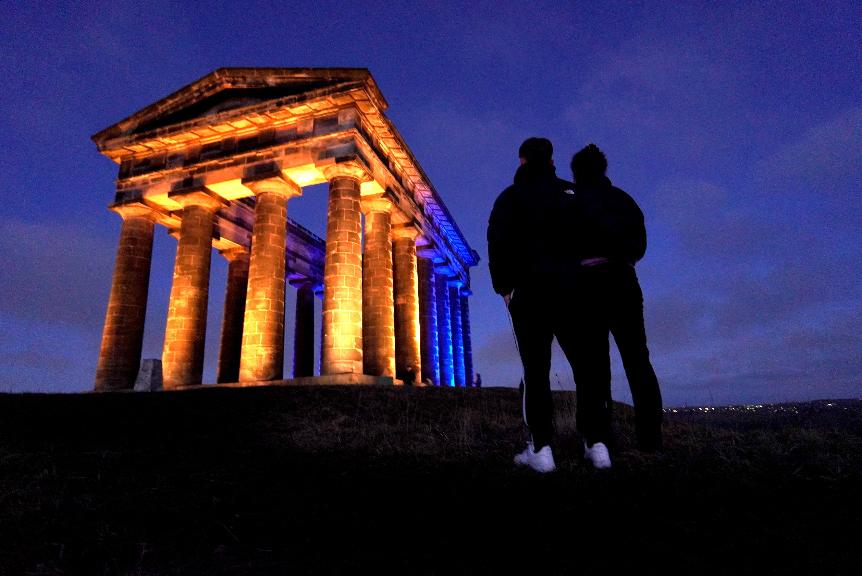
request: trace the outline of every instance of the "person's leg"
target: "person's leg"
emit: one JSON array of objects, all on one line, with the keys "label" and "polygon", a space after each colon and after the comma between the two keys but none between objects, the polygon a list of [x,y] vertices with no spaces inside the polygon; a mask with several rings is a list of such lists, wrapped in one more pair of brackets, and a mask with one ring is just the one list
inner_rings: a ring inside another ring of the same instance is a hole
[{"label": "person's leg", "polygon": [[523,416],[533,440],[534,450],[539,451],[544,445],[549,445],[553,434],[553,412],[549,376],[553,334],[547,307],[541,294],[534,294],[521,290],[516,292],[509,306],[519,350],[524,368],[524,385],[522,389],[522,406]]},{"label": "person's leg", "polygon": [[658,381],[650,361],[646,338],[643,314],[643,297],[634,269],[621,266],[615,273],[612,292],[615,302],[612,311],[610,328],[620,353],[633,398],[636,421],[636,435],[639,448],[646,450],[659,450],[662,446],[662,400]]},{"label": "person's leg", "polygon": [[558,313],[556,317],[559,321],[555,328],[557,339],[572,368],[577,390],[576,419],[577,429],[589,447],[597,442],[608,443],[611,438],[612,403],[610,390],[611,378],[609,351],[609,338],[604,286],[605,274],[603,270],[586,270],[575,282],[569,297],[560,300]]}]

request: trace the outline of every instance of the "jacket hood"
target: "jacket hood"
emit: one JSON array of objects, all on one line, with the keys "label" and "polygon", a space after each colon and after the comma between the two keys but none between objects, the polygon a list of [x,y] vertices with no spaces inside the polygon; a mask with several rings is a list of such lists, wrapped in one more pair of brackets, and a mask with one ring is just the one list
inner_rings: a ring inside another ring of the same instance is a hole
[{"label": "jacket hood", "polygon": [[515,174],[514,181],[516,185],[528,184],[534,182],[556,178],[556,171],[554,166],[550,164],[544,165],[535,165],[527,162],[519,167]]}]

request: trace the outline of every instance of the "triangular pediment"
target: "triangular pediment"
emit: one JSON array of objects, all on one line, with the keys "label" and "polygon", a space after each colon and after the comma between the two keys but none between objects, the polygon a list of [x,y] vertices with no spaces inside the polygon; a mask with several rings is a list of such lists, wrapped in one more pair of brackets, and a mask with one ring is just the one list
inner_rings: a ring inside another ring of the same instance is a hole
[{"label": "triangular pediment", "polygon": [[188,85],[92,136],[97,145],[117,137],[138,134],[239,108],[288,97],[299,99],[305,94],[312,95],[328,88],[341,88],[346,89],[365,85],[382,110],[386,108],[386,104],[369,71],[363,68],[221,68]]}]

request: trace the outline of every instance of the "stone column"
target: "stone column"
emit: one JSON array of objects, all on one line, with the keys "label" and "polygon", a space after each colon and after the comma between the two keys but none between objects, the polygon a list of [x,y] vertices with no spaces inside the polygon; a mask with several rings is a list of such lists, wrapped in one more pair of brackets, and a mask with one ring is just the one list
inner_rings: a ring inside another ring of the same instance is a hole
[{"label": "stone column", "polygon": [[322,374],[363,373],[362,299],[362,273],[360,183],[366,178],[364,170],[354,163],[342,163],[324,169],[329,182],[328,212],[324,280]]},{"label": "stone column", "polygon": [[436,274],[436,291],[438,341],[440,373],[440,386],[454,386],[454,369],[452,351],[452,339],[449,292],[447,278],[442,274]]},{"label": "stone column", "polygon": [[386,197],[368,200],[363,199],[362,208],[365,215],[365,251],[363,261],[362,290],[363,294],[362,323],[364,373],[370,375],[396,377],[396,352],[395,317],[393,295],[393,261],[391,233],[391,218],[392,202]]},{"label": "stone column", "polygon": [[287,220],[287,200],[302,193],[301,188],[291,181],[279,176],[244,182],[257,196],[253,229],[246,306],[245,310],[240,367],[240,381],[263,381],[280,380],[283,376],[285,297],[285,260]]},{"label": "stone column", "polygon": [[437,314],[435,278],[432,259],[419,257],[417,261],[419,284],[420,333],[420,353],[422,364],[422,374],[424,379],[430,379],[434,385],[440,385],[440,374],[437,321]]},{"label": "stone column", "polygon": [[111,209],[123,218],[103,332],[95,380],[95,390],[102,391],[132,389],[140,366],[148,293],[154,226],[157,215],[150,207],[139,203],[112,206]]},{"label": "stone column", "polygon": [[407,383],[418,383],[422,381],[422,372],[420,350],[419,304],[416,241],[418,231],[413,224],[393,229],[394,290],[395,310],[395,323],[396,375]]},{"label": "stone column", "polygon": [[230,383],[239,381],[239,371],[241,352],[244,315],[246,301],[249,270],[249,251],[243,247],[238,247],[220,252],[229,262],[221,335],[217,379],[217,383]]},{"label": "stone column", "polygon": [[314,376],[314,284],[308,280],[299,284],[297,292],[294,333],[294,354],[293,377],[301,377]]},{"label": "stone column", "polygon": [[162,358],[163,366],[163,384],[165,389],[200,384],[202,379],[213,230],[215,213],[222,205],[222,201],[200,190],[171,193],[171,198],[183,206],[168,312]]},{"label": "stone column", "polygon": [[463,337],[461,319],[461,307],[460,282],[456,281],[449,284],[449,290],[452,340],[452,350],[455,386],[462,387],[466,386]]},{"label": "stone column", "polygon": [[469,297],[472,293],[467,289],[462,289],[461,294],[461,321],[463,344],[464,354],[463,352],[465,371],[465,381],[467,386],[473,386],[474,379],[474,375],[472,359],[472,345],[469,312]]}]

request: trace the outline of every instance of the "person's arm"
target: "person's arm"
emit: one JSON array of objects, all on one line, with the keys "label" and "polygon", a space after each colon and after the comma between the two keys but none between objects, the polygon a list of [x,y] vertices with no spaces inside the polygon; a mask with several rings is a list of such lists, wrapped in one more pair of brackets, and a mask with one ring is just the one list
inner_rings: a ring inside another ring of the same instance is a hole
[{"label": "person's arm", "polygon": [[641,260],[645,254],[647,246],[647,239],[644,216],[642,212],[634,200],[632,198],[632,239],[631,254],[633,258],[632,263],[633,264]]},{"label": "person's arm", "polygon": [[494,205],[489,218],[487,233],[489,268],[494,291],[504,297],[507,305],[514,289],[513,251],[512,247],[514,230],[512,226],[513,218],[511,202],[511,191],[508,189],[499,196]]},{"label": "person's arm", "polygon": [[642,259],[646,252],[647,242],[644,215],[634,199],[625,192],[621,190],[621,221],[623,225],[620,249],[622,250],[625,260],[633,265]]}]

